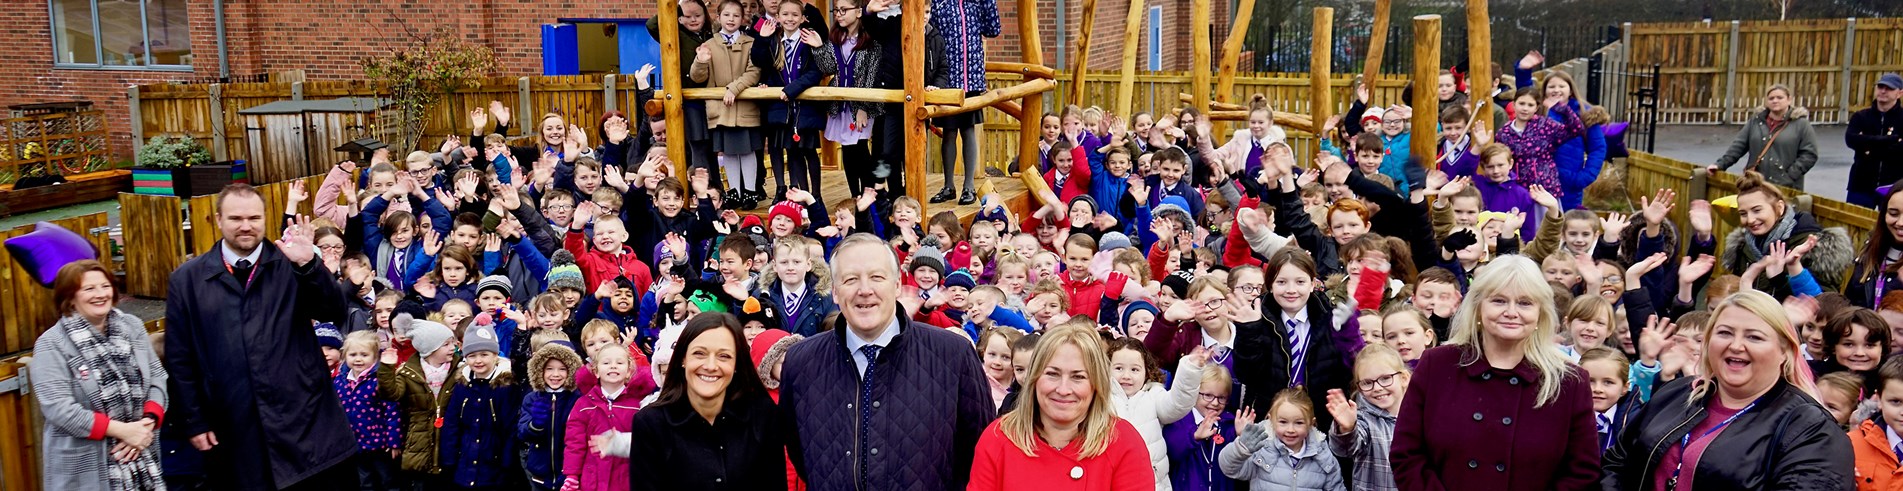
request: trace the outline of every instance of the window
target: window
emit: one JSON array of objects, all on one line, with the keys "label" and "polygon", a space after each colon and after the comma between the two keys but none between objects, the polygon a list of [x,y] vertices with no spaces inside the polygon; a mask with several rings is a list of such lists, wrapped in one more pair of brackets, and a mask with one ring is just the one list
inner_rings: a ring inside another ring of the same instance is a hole
[{"label": "window", "polygon": [[50,14],[54,43],[54,62],[57,66],[72,68],[98,67],[107,68],[189,68],[192,60],[190,24],[187,14],[187,0],[50,0]]}]

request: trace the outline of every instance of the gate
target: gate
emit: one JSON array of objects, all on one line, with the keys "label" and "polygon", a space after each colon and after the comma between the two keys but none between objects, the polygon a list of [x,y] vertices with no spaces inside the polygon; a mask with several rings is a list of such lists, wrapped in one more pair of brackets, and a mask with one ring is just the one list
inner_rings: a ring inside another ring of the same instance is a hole
[{"label": "gate", "polygon": [[1649,152],[1654,150],[1659,112],[1659,100],[1660,64],[1635,66],[1627,62],[1613,45],[1595,52],[1588,60],[1588,78],[1585,94],[1589,103],[1605,107],[1611,114],[1612,120],[1629,122],[1624,140],[1629,150]]}]

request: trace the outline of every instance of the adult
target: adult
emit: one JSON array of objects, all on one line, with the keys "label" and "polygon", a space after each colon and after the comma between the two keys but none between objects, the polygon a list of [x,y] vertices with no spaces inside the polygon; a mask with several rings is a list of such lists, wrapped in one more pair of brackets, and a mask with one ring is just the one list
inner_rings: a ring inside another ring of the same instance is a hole
[{"label": "adult", "polygon": [[1878,207],[1876,190],[1879,186],[1903,180],[1903,109],[1898,105],[1899,96],[1903,96],[1903,76],[1896,73],[1884,73],[1875,86],[1872,106],[1858,111],[1849,118],[1844,140],[1854,153],[1848,181],[1846,202],[1872,208]]},{"label": "adult", "polygon": [[166,306],[166,364],[177,386],[171,417],[181,418],[194,446],[205,453],[207,467],[224,470],[207,474],[216,489],[339,489],[356,486],[356,470],[347,463],[358,449],[346,416],[331,383],[311,322],[344,322],[344,293],[315,257],[308,218],[294,220],[275,243],[265,241],[265,205],[255,187],[233,183],[216,195],[214,221],[223,235],[213,253],[200,255],[172,272]]},{"label": "adult", "polygon": [[[1748,278],[1755,276],[1755,281],[1746,282],[1748,286],[1780,296],[1792,290],[1789,281],[1799,275],[1786,272],[1786,259],[1778,251],[1787,249],[1800,258],[1799,263],[1819,285],[1839,286],[1856,255],[1846,231],[1840,227],[1823,228],[1812,214],[1792,208],[1781,189],[1770,185],[1769,178],[1754,171],[1747,171],[1737,182],[1737,211],[1740,225],[1725,237],[1720,259],[1727,271],[1739,272]],[[1710,233],[1709,207],[1695,204],[1689,211],[1696,237],[1707,237]],[[1690,248],[1709,254],[1708,241],[1696,239]],[[1752,276],[1753,266],[1760,266],[1761,273]],[[1817,238],[1814,246],[1805,245],[1813,237]],[[1772,281],[1780,276],[1786,281]]]},{"label": "adult", "polygon": [[1903,265],[1903,186],[1893,186],[1881,198],[1878,216],[1881,226],[1872,231],[1864,249],[1859,253],[1854,271],[1844,286],[1843,293],[1853,305],[1876,309],[1882,297],[1892,291],[1903,290],[1903,276],[1898,273],[1899,265]]},{"label": "adult", "polygon": [[1792,106],[1792,91],[1784,84],[1774,84],[1765,91],[1764,104],[1755,110],[1727,150],[1708,170],[1714,174],[1748,158],[1745,169],[1760,172],[1770,183],[1804,191],[1804,176],[1815,164],[1818,158],[1816,136],[1808,118],[1808,109]]},{"label": "adult", "polygon": [[964,490],[978,438],[996,414],[988,386],[968,338],[948,331],[909,321],[912,314],[899,306],[900,272],[896,255],[884,241],[870,234],[853,234],[835,246],[832,294],[841,311],[831,330],[798,343],[788,353],[782,366],[781,406],[789,435],[789,454],[808,485],[815,489]]},{"label": "adult", "polygon": [[1132,424],[1118,417],[1111,401],[1113,387],[1105,345],[1095,330],[1077,326],[1057,328],[1043,335],[1033,352],[1027,377],[1035,396],[1034,403],[1020,404],[986,428],[979,443],[968,490],[1049,489],[1109,490],[1131,491],[1158,488],[1144,439]]},{"label": "adult", "polygon": [[664,388],[654,403],[636,414],[632,428],[631,481],[640,490],[786,489],[783,436],[776,427],[776,409],[757,373],[739,321],[728,313],[705,313],[689,321],[676,344],[674,360],[668,364]]},{"label": "adult", "polygon": [[1606,455],[1602,487],[1609,490],[1668,489],[1792,489],[1853,490],[1853,453],[1849,439],[1835,420],[1811,395],[1815,390],[1801,354],[1801,345],[1781,305],[1763,291],[1743,290],[1716,305],[1701,362],[1707,376],[1679,378],[1660,387],[1645,406],[1636,413]]},{"label": "adult", "polygon": [[[929,5],[930,14],[927,20],[936,34],[944,40],[944,81],[949,82],[941,87],[961,89],[969,97],[981,96],[986,89],[984,38],[997,38],[1001,33],[1000,15],[995,0],[932,0]],[[943,129],[941,156],[945,171],[944,187],[929,201],[937,204],[954,198],[954,182],[952,173],[959,154],[963,156],[964,182],[963,193],[956,195],[960,206],[977,202],[974,181],[977,170],[980,137],[977,126],[983,122],[983,112],[973,112],[934,119],[933,123]]]},{"label": "adult", "polygon": [[1594,488],[1599,472],[1599,446],[1587,374],[1560,352],[1554,338],[1558,321],[1553,292],[1536,264],[1522,255],[1500,256],[1481,269],[1452,322],[1453,334],[1446,345],[1427,350],[1419,361],[1398,416],[1390,455],[1395,481],[1400,489],[1574,490]]},{"label": "adult", "polygon": [[28,370],[45,422],[41,434],[43,460],[42,475],[43,489],[78,490],[165,490],[155,444],[156,429],[164,418],[167,399],[167,373],[154,353],[141,320],[116,309],[117,288],[109,271],[96,260],[82,260],[61,267],[54,281],[55,304],[63,316],[37,339]]}]

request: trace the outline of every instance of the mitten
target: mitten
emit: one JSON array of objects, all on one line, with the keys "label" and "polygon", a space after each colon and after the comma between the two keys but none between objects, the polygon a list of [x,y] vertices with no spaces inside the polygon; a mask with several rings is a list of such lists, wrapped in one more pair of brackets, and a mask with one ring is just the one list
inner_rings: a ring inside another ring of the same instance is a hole
[{"label": "mitten", "polygon": [[1442,242],[1442,248],[1449,253],[1454,253],[1478,243],[1478,239],[1472,230],[1460,230],[1450,233]]},{"label": "mitten", "polygon": [[1256,423],[1248,426],[1242,430],[1238,436],[1238,441],[1250,454],[1260,449],[1269,436],[1266,424]]}]

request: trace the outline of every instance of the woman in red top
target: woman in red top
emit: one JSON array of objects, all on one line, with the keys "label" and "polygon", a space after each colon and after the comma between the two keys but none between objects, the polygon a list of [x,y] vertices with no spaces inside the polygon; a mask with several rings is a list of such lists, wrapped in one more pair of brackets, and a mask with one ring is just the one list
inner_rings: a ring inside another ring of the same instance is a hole
[{"label": "woman in red top", "polygon": [[1091,329],[1073,326],[1054,329],[1043,335],[1032,356],[1031,370],[1027,372],[1034,384],[1035,403],[1020,405],[991,424],[978,440],[968,491],[1001,491],[1007,489],[1057,489],[1133,491],[1154,489],[1156,481],[1144,440],[1132,425],[1116,416],[1111,406],[1111,382],[1105,346],[1098,334]]}]

